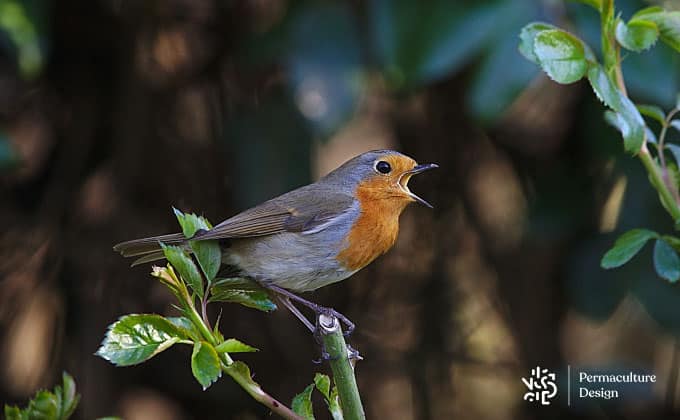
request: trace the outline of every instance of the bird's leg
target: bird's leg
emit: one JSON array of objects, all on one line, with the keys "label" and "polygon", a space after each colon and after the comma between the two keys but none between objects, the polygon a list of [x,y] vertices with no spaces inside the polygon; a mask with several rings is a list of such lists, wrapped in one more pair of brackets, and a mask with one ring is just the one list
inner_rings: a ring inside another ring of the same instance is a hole
[{"label": "bird's leg", "polygon": [[343,332],[343,335],[347,337],[354,331],[355,327],[354,323],[341,313],[332,308],[322,306],[307,300],[283,288],[270,284],[266,284],[263,286],[269,289],[280,295],[282,295],[299,303],[311,309],[316,315],[321,314],[326,314],[337,318],[347,326],[347,330]]},{"label": "bird's leg", "polygon": [[[276,294],[276,300],[290,310],[312,333],[315,339],[321,348],[321,354],[319,359],[313,360],[314,364],[319,364],[326,360],[330,360],[331,358],[329,354],[326,350],[320,335],[320,331],[318,327],[318,316],[317,319],[317,326],[311,323],[299,310],[291,301],[289,297]],[[358,356],[358,351],[353,350]]]},{"label": "bird's leg", "polygon": [[277,295],[277,301],[279,302],[289,309],[312,333],[315,333],[316,328],[298,309],[298,308],[293,305],[289,297]]}]

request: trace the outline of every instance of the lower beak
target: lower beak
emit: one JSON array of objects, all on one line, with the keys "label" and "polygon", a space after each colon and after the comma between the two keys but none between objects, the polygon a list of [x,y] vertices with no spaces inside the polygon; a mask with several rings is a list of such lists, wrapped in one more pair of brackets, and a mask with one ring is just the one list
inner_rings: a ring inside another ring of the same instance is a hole
[{"label": "lower beak", "polygon": [[422,164],[418,165],[412,169],[403,173],[399,179],[399,184],[402,190],[408,195],[416,201],[430,208],[434,207],[429,203],[412,192],[410,190],[408,187],[408,182],[412,176],[428,170],[438,168],[439,166],[433,163],[428,164]]}]

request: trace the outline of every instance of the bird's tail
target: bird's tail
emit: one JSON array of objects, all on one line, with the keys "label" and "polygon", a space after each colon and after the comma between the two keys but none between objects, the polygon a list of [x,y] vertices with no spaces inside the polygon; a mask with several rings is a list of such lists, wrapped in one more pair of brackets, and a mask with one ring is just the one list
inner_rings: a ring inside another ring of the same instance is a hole
[{"label": "bird's tail", "polygon": [[181,232],[176,234],[171,234],[132,240],[120,243],[114,246],[113,249],[125,257],[139,257],[131,264],[134,266],[144,263],[163,259],[164,255],[160,247],[160,243],[169,244],[181,244],[187,241]]}]

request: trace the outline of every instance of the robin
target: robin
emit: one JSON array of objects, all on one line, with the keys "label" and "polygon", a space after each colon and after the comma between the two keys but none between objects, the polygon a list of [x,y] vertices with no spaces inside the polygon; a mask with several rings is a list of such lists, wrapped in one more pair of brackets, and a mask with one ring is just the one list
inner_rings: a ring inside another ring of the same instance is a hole
[{"label": "robin", "polygon": [[[354,330],[354,324],[341,314],[301,298],[295,293],[312,291],[324,286],[346,279],[389,250],[396,241],[399,228],[399,216],[409,203],[418,202],[431,208],[430,204],[410,191],[407,184],[412,176],[439,166],[435,164],[418,164],[411,158],[393,150],[380,150],[363,153],[351,159],[318,181],[286,193],[236,215],[206,231],[198,231],[191,240],[219,240],[223,247],[223,265],[236,274],[253,279],[269,290],[311,330],[315,331],[314,325],[291,303],[291,299],[314,310],[316,314],[328,311],[348,325],[347,334]],[[182,233],[133,240],[115,245],[114,249],[126,257],[134,256],[139,257],[133,265],[164,258],[159,244],[182,244],[187,240]]]}]

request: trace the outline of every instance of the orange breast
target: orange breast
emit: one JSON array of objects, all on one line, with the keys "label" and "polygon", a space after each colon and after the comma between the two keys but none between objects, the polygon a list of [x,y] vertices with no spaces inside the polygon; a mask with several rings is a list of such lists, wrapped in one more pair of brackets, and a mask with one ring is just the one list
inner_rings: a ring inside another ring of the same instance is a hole
[{"label": "orange breast", "polygon": [[351,271],[359,270],[390,249],[396,241],[399,228],[399,216],[409,201],[396,194],[390,194],[383,180],[376,179],[360,183],[355,193],[361,208],[361,213],[350,230],[347,240],[347,245],[337,256],[338,261]]}]

